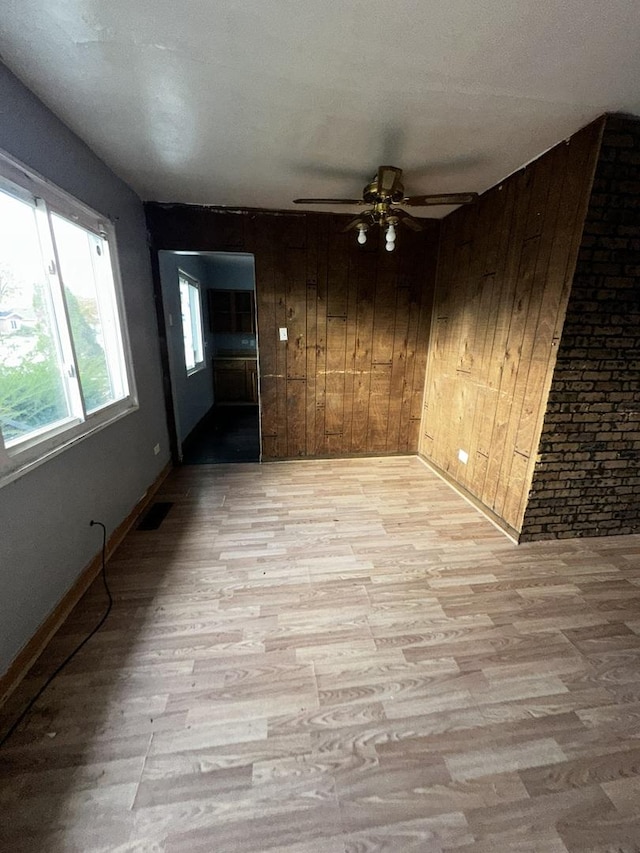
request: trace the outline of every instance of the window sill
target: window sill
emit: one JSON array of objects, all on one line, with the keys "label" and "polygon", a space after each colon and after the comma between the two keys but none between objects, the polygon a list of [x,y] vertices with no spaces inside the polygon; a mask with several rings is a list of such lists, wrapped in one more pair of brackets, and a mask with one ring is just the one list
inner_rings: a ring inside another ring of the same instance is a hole
[{"label": "window sill", "polygon": [[205,370],[206,368],[206,362],[203,361],[192,368],[187,370],[187,378],[192,376]]},{"label": "window sill", "polygon": [[130,414],[138,410],[139,406],[136,400],[128,399],[111,405],[106,409],[100,410],[98,418],[94,417],[72,427],[60,431],[52,437],[32,445],[19,452],[14,445],[7,457],[18,467],[0,473],[0,488],[18,479],[48,461],[64,452],[76,444],[110,426]]}]

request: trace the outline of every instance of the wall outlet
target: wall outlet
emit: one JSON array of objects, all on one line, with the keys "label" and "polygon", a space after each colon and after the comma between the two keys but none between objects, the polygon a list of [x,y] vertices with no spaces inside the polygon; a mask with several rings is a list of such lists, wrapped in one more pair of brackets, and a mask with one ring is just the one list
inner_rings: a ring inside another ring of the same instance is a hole
[{"label": "wall outlet", "polygon": [[469,456],[469,454],[465,451],[463,449],[459,449],[458,454],[458,460],[464,464],[467,464]]},{"label": "wall outlet", "polygon": [[159,443],[155,445],[153,449],[154,450],[154,454],[157,455],[160,453],[160,445]]},{"label": "wall outlet", "polygon": [[280,327],[279,330],[279,340],[282,341],[287,341],[288,339],[288,331],[286,327]]}]

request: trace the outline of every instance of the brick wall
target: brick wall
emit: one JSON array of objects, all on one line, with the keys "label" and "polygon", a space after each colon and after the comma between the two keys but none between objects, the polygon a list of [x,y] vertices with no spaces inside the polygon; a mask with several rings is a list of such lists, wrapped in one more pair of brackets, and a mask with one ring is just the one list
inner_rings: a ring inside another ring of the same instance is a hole
[{"label": "brick wall", "polygon": [[609,115],[605,125],[602,143],[548,402],[539,451],[520,541],[554,538],[640,533],[640,119]]}]

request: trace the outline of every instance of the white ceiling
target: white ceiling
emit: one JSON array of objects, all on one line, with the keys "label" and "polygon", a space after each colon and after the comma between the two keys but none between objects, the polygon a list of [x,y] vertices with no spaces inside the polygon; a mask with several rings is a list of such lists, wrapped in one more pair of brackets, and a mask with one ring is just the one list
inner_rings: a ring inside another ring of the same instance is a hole
[{"label": "white ceiling", "polygon": [[[357,197],[382,162],[404,168],[408,193],[482,191],[607,110],[640,113],[640,2],[634,0],[309,0],[0,0],[0,54],[9,67],[146,200],[291,209],[293,197],[305,196]],[[449,208],[430,208],[424,214],[441,215]]]}]

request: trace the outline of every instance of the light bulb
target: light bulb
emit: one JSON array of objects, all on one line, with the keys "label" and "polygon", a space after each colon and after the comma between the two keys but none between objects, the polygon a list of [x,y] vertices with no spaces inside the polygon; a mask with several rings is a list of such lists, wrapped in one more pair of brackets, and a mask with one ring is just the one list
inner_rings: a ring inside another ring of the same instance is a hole
[{"label": "light bulb", "polygon": [[395,242],[393,241],[387,241],[386,244],[386,250],[390,252],[394,250],[395,246]]},{"label": "light bulb", "polygon": [[359,233],[357,239],[359,244],[363,245],[365,244],[367,239],[366,234],[366,227],[360,225],[359,229]]},{"label": "light bulb", "polygon": [[386,234],[387,242],[391,242],[391,243],[395,242],[396,238],[396,233],[395,228],[393,224],[389,224]]}]

